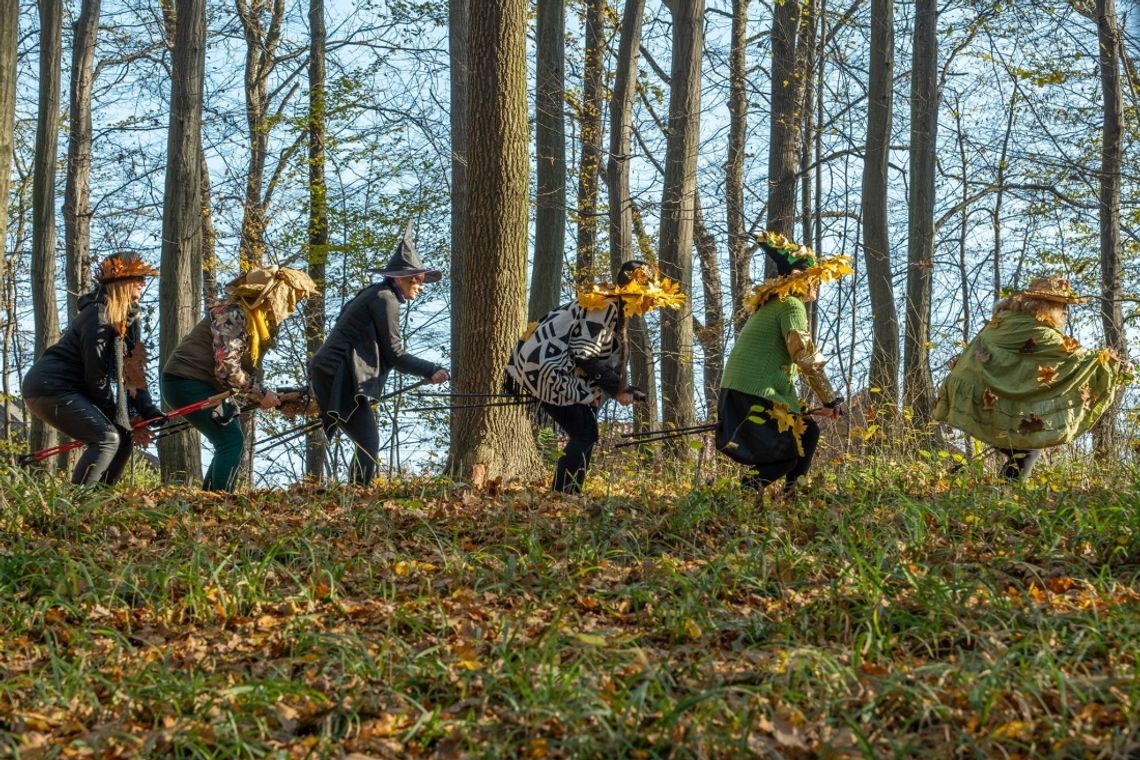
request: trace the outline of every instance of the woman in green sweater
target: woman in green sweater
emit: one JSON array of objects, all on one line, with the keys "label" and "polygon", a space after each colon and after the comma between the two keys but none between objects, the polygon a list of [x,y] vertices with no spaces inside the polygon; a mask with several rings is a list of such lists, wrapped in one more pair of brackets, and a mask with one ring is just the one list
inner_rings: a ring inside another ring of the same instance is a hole
[{"label": "woman in green sweater", "polygon": [[[726,363],[718,405],[717,448],[728,457],[752,469],[743,480],[745,486],[760,489],[783,477],[785,494],[794,492],[796,480],[809,471],[819,437],[819,428],[812,415],[833,419],[842,414],[841,399],[835,394],[824,372],[825,361],[812,340],[805,304],[816,299],[821,282],[837,279],[852,272],[848,259],[841,256],[818,261],[810,249],[769,231],[760,240],[761,246],[776,265],[778,276],[757,286],[745,304],[751,315],[740,333]],[[806,413],[795,391],[795,380],[800,372],[822,403],[822,408]]]}]

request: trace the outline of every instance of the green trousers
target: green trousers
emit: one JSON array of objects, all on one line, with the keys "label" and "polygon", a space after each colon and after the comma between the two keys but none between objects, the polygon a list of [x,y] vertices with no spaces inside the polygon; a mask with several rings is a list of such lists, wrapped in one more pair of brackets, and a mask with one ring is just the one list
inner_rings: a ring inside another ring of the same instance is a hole
[{"label": "green trousers", "polygon": [[[244,444],[244,436],[240,421],[235,414],[226,424],[220,424],[213,416],[213,408],[184,415],[187,421],[207,438],[214,450],[214,457],[206,472],[202,486],[203,490],[232,492],[236,486]],[[163,401],[171,409],[182,407],[205,399],[217,393],[216,389],[203,381],[162,374],[160,381],[160,388]]]}]

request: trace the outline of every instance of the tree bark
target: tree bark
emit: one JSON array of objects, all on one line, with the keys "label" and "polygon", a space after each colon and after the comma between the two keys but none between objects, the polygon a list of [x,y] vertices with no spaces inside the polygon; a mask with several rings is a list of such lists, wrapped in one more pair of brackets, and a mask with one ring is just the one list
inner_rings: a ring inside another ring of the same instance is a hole
[{"label": "tree bark", "polygon": [[[469,87],[466,112],[469,157],[467,206],[463,221],[467,247],[455,267],[461,279],[458,299],[462,311],[479,315],[464,322],[459,341],[462,362],[451,385],[460,393],[494,393],[502,387],[507,358],[525,324],[525,280],[528,238],[528,191],[529,169],[526,60],[527,0],[471,0],[467,22]],[[451,438],[451,475],[479,487],[493,480],[532,476],[541,466],[532,438],[519,432],[530,425],[520,407],[486,407],[456,410],[457,434]]]},{"label": "tree bark", "polygon": [[[462,275],[460,264],[465,258],[467,248],[464,230],[467,196],[467,109],[468,93],[467,38],[468,0],[448,0],[449,20],[450,126],[451,150],[451,212],[450,216],[451,254],[450,288],[451,292],[451,356],[453,372],[463,366],[462,343],[463,330]],[[454,441],[460,430],[460,419],[453,414],[450,421],[450,440]]]},{"label": "tree bark", "polygon": [[725,176],[726,187],[725,194],[727,216],[732,324],[737,335],[748,317],[742,303],[750,287],[750,247],[745,228],[744,205],[744,160],[746,147],[748,98],[747,91],[747,25],[749,0],[732,0],[732,21],[730,41],[729,76],[729,132]]},{"label": "tree bark", "polygon": [[583,73],[583,95],[579,115],[582,146],[578,177],[577,212],[578,233],[577,237],[575,282],[590,283],[600,274],[596,267],[598,214],[597,207],[598,188],[601,165],[602,117],[604,85],[603,81],[605,45],[604,26],[606,0],[585,0],[585,43]]},{"label": "tree bark", "polygon": [[808,34],[807,25],[813,23],[811,6],[804,0],[788,0],[776,4],[773,10],[772,39],[771,112],[769,156],[769,192],[767,213],[768,229],[795,238],[796,185],[800,157],[806,72],[801,70],[802,58],[800,34]]},{"label": "tree bark", "polygon": [[[14,330],[15,314],[13,272],[7,270],[8,232],[8,218],[11,166],[14,148],[14,122],[16,100],[17,50],[19,19],[18,0],[0,0],[0,207],[3,211],[0,215],[0,292],[4,293],[5,311],[4,339],[0,351],[0,390],[3,394],[3,404],[10,398],[8,359],[11,339]],[[11,435],[9,415],[4,413],[4,426],[0,433],[6,441]]]},{"label": "tree bark", "polygon": [[[162,276],[159,283],[160,320],[160,366],[164,365],[170,355],[199,319],[199,296],[203,233],[201,179],[202,166],[201,127],[205,53],[205,0],[179,0],[176,12],[171,75],[172,80],[163,212]],[[201,476],[201,456],[198,434],[193,430],[162,438],[159,443],[161,474],[164,482],[185,482],[196,484]]]},{"label": "tree bark", "polygon": [[893,0],[872,0],[871,53],[868,88],[868,122],[862,184],[863,206],[863,243],[872,317],[872,347],[869,376],[869,387],[878,389],[875,404],[885,410],[897,409],[899,397],[898,381],[900,358],[898,317],[894,297],[887,207],[889,146],[892,129],[894,57]]},{"label": "tree bark", "polygon": [[[62,9],[60,0],[40,0],[40,46],[38,114],[33,173],[32,296],[35,331],[35,358],[39,359],[45,350],[59,339],[60,329],[55,296],[56,229],[55,224],[55,182],[60,114],[60,72]],[[37,418],[33,417],[30,432],[30,444],[33,451],[53,445],[57,439],[55,431]]]},{"label": "tree bark", "polygon": [[[310,51],[309,66],[309,103],[308,124],[309,180],[308,273],[317,286],[317,291],[304,301],[304,311],[307,357],[311,358],[324,342],[325,332],[325,309],[324,294],[329,241],[325,165],[326,82],[325,67],[326,32],[324,0],[309,0]],[[327,460],[326,441],[323,431],[318,429],[306,434],[306,478],[318,482],[323,478]]]},{"label": "tree bark", "polygon": [[[1106,345],[1121,357],[1127,357],[1127,346],[1121,302],[1122,292],[1122,264],[1120,254],[1120,209],[1123,113],[1119,55],[1120,37],[1115,0],[1095,0],[1095,11],[1100,52],[1099,61],[1103,106],[1103,128],[1099,190],[1099,227],[1101,271],[1101,316]],[[1094,444],[1102,453],[1112,451],[1118,442],[1116,423],[1120,405],[1119,395],[1094,428]]]},{"label": "tree bark", "polygon": [[696,249],[700,264],[701,280],[704,299],[704,323],[697,334],[703,353],[703,373],[707,418],[711,418],[716,412],[724,364],[724,349],[726,342],[721,278],[715,238],[705,226],[699,198],[696,196],[694,210]]},{"label": "tree bark", "polygon": [[90,179],[92,159],[92,136],[91,107],[94,79],[94,61],[100,12],[100,0],[82,0],[73,43],[70,94],[68,158],[63,211],[65,230],[65,249],[67,297],[69,319],[76,316],[78,298],[90,287]]},{"label": "tree bark", "polygon": [[535,250],[527,319],[536,321],[559,304],[566,229],[566,144],[564,108],[565,94],[565,23],[565,0],[538,0],[536,28],[536,199]]},{"label": "tree bark", "polygon": [[[632,99],[637,77],[637,64],[640,46],[644,0],[627,0],[623,12],[610,106],[609,158],[607,166],[610,227],[610,259],[611,277],[616,277],[622,263],[634,259],[633,226],[633,201],[630,195],[630,162],[632,122]],[[632,384],[646,392],[648,402],[634,406],[634,421],[636,431],[651,429],[657,423],[656,382],[648,327],[644,318],[639,316],[629,319],[630,360]]]},{"label": "tree bark", "polygon": [[914,60],[911,85],[911,118],[908,259],[904,345],[904,404],[913,411],[912,423],[921,431],[930,419],[933,403],[933,385],[929,362],[930,323],[934,236],[935,166],[937,140],[937,121],[940,96],[937,76],[938,42],[936,34],[937,4],[934,0],[917,0],[913,42]]},{"label": "tree bark", "polygon": [[[674,4],[669,122],[660,228],[660,262],[662,273],[678,282],[683,292],[691,295],[694,222],[696,200],[696,158],[698,145],[701,95],[700,89],[703,40],[704,0]],[[695,424],[695,415],[692,360],[694,335],[690,307],[685,311],[664,313],[661,318],[663,419],[680,427]],[[678,447],[678,453],[689,451]]]}]

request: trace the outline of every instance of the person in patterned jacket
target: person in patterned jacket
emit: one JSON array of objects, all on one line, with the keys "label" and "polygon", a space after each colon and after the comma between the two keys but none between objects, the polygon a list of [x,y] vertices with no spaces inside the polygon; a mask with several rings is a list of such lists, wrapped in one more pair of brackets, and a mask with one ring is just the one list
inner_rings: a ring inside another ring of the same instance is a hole
[{"label": "person in patterned jacket", "polygon": [[558,307],[541,318],[532,332],[517,344],[508,362],[507,373],[515,385],[539,401],[547,414],[563,429],[569,440],[556,468],[552,489],[566,493],[580,493],[598,435],[597,411],[607,395],[625,406],[645,397],[625,383],[626,316],[663,305],[677,306],[683,298],[658,283],[651,267],[643,261],[634,260],[623,264],[616,279],[616,288],[596,287],[576,300]]},{"label": "person in patterned jacket", "polygon": [[[163,401],[170,407],[182,407],[230,389],[238,398],[256,403],[262,410],[280,406],[281,400],[275,392],[261,386],[257,379],[257,369],[280,324],[291,315],[300,301],[316,292],[316,285],[304,271],[272,266],[253,269],[239,277],[227,286],[225,295],[178,345],[163,368],[160,384]],[[244,443],[244,435],[240,424],[235,421],[236,405],[230,400],[217,409],[186,414],[186,420],[209,440],[214,449],[214,458],[207,470],[202,485],[203,490],[234,491]]]},{"label": "person in patterned jacket", "polygon": [[131,417],[158,422],[164,418],[148,394],[145,372],[145,347],[141,339],[137,307],[146,279],[159,273],[133,252],[126,252],[106,257],[99,267],[96,290],[78,299],[78,312],[59,341],[47,349],[22,380],[22,393],[28,409],[42,420],[87,445],[73,473],[72,483],[112,485],[120,478],[135,441],[145,446],[150,436],[145,427],[132,431]]},{"label": "person in patterned jacket", "polygon": [[[782,477],[786,496],[794,493],[797,479],[809,471],[819,437],[819,427],[812,415],[834,419],[842,413],[841,398],[835,394],[824,371],[825,360],[812,339],[805,304],[816,299],[821,281],[836,279],[852,272],[848,259],[841,256],[818,260],[810,249],[787,240],[784,236],[768,231],[759,243],[776,265],[777,276],[757,286],[744,303],[751,314],[740,333],[726,362],[719,396],[716,446],[724,455],[752,469],[742,480],[744,486],[761,490]],[[811,413],[804,410],[796,393],[795,380],[801,373],[823,406]]]}]

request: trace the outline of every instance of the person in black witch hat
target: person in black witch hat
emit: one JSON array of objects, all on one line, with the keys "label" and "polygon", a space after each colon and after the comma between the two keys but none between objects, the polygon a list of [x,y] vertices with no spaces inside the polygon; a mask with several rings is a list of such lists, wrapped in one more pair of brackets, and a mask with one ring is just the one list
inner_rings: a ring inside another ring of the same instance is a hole
[{"label": "person in black witch hat", "polygon": [[373,272],[384,277],[382,281],[364,288],[344,306],[326,341],[313,357],[309,366],[310,387],[319,407],[325,433],[330,439],[338,426],[352,441],[356,448],[351,470],[353,483],[367,485],[375,478],[379,446],[379,430],[369,400],[379,398],[390,370],[419,376],[435,384],[446,382],[450,374],[442,366],[409,354],[404,350],[400,327],[400,305],[417,297],[425,284],[436,283],[442,279],[442,272],[424,266],[413,244],[410,220],[402,240],[386,266]]},{"label": "person in black witch hat", "polygon": [[164,418],[149,396],[145,373],[146,355],[138,322],[138,302],[147,279],[158,274],[158,270],[146,264],[135,252],[125,252],[106,257],[99,267],[96,289],[78,299],[78,312],[59,341],[45,351],[24,377],[21,390],[27,407],[39,418],[87,446],[74,471],[72,483],[113,485],[120,477],[136,440],[144,446],[150,439],[146,428],[132,431],[132,417],[159,422]]},{"label": "person in black witch hat", "polygon": [[[835,394],[824,371],[825,359],[817,349],[811,335],[805,304],[817,298],[820,284],[852,273],[848,258],[840,256],[819,260],[810,249],[772,231],[759,238],[760,245],[776,265],[777,276],[757,285],[744,304],[750,315],[726,361],[718,404],[716,448],[734,461],[751,467],[742,484],[759,490],[783,477],[785,495],[794,493],[797,479],[809,471],[821,431],[812,416],[834,419],[842,414],[842,399]],[[796,375],[802,375],[823,406],[810,413],[804,410],[796,392]]]}]

